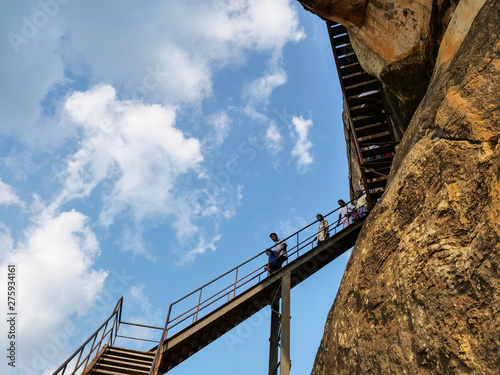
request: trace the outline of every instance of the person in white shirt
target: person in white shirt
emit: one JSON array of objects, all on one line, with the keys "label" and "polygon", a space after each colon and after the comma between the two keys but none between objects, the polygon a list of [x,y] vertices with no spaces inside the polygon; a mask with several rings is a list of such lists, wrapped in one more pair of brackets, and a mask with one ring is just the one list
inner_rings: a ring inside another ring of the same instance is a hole
[{"label": "person in white shirt", "polygon": [[351,215],[355,210],[354,206],[351,203],[347,204],[341,199],[337,201],[341,208],[338,210],[339,214],[339,218],[337,222],[337,227],[342,220],[343,228],[343,229],[352,224],[352,220]]}]

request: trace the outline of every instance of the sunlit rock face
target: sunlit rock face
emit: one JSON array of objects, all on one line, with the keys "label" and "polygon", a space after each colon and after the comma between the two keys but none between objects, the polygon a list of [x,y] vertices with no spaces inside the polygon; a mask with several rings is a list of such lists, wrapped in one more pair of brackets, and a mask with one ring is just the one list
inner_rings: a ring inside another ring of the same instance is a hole
[{"label": "sunlit rock face", "polygon": [[[432,74],[418,108],[414,111],[403,139],[397,150],[386,192],[368,218],[353,251],[340,288],[325,325],[325,331],[312,371],[312,375],[350,374],[500,374],[500,52],[500,0],[474,1],[461,0],[455,7],[444,34],[427,42],[439,46]],[[404,19],[399,13],[386,25],[394,36]],[[391,41],[394,46],[392,53],[411,49],[403,43],[400,49]],[[376,39],[379,31],[366,29],[364,33]],[[380,57],[379,51],[365,43],[365,48]],[[431,18],[423,13],[417,17],[427,17],[425,22],[418,20],[414,23],[424,25]],[[413,80],[421,79],[416,75],[408,83],[407,89],[411,90]]]},{"label": "sunlit rock face", "polygon": [[348,27],[348,31],[354,48],[365,71],[379,78],[392,94],[391,99],[391,106],[402,123],[407,124],[426,91],[435,63],[437,49],[458,1],[450,0],[299,0],[305,9],[317,14],[323,18],[338,22]]}]

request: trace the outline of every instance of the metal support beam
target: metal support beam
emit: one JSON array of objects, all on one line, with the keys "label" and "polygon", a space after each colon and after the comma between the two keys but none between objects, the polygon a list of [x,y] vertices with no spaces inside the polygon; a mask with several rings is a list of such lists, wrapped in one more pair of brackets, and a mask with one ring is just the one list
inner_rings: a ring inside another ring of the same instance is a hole
[{"label": "metal support beam", "polygon": [[279,333],[280,329],[279,298],[275,298],[271,305],[271,321],[270,334],[269,369],[269,375],[276,375],[278,368]]},{"label": "metal support beam", "polygon": [[289,375],[291,366],[290,359],[290,300],[291,278],[291,273],[289,272],[283,276],[281,284],[281,340],[280,363],[280,375]]}]

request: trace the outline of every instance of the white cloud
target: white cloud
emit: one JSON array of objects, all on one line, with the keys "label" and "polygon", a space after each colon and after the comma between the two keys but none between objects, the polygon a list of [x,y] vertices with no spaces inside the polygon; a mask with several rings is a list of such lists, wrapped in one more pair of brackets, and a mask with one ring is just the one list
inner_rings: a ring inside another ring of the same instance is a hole
[{"label": "white cloud", "polygon": [[[100,219],[102,225],[109,226],[118,218],[132,216],[134,227],[125,230],[122,248],[155,260],[155,255],[149,251],[144,239],[144,223],[152,219],[172,218],[177,240],[181,246],[197,249],[190,254],[199,254],[205,251],[204,246],[213,250],[218,234],[200,226],[200,221],[207,217],[215,219],[231,217],[241,198],[241,192],[230,187],[208,189],[199,186],[200,178],[204,180],[203,159],[201,144],[196,138],[188,138],[175,126],[176,108],[157,105],[147,105],[137,101],[129,100],[122,101],[117,99],[115,90],[110,85],[100,85],[86,92],[72,94],[66,105],[66,115],[82,133],[80,148],[68,159],[67,168],[60,174],[64,181],[63,191],[50,207],[54,210],[62,204],[76,198],[86,198],[97,189],[102,192],[103,204]],[[214,120],[216,130],[216,141],[221,143],[228,129],[229,119],[224,113]],[[186,250],[182,249],[177,255],[183,256]],[[187,258],[193,260],[194,255]]]},{"label": "white cloud", "polygon": [[267,148],[270,153],[274,155],[278,154],[282,149],[282,137],[275,123],[271,123],[271,124],[266,131],[265,137],[266,145]]},{"label": "white cloud", "polygon": [[261,77],[257,79],[250,83],[246,89],[246,97],[254,104],[267,103],[274,89],[286,83],[287,79],[287,76],[284,70],[279,68],[274,71],[268,72]]},{"label": "white cloud", "polygon": [[16,194],[15,193],[11,186],[5,183],[0,179],[0,205],[9,205],[14,204],[23,206],[23,204]]},{"label": "white cloud", "polygon": [[[18,339],[23,344],[18,346],[17,365],[32,368],[31,360],[39,353],[43,355],[40,345],[64,330],[72,314],[81,314],[92,305],[102,289],[107,275],[105,271],[93,269],[95,260],[100,254],[99,245],[83,214],[72,211],[55,216],[40,216],[39,221],[25,232],[25,237],[16,247],[7,229],[3,226],[0,242],[8,247],[1,248],[1,268],[6,270],[8,264],[16,264],[16,279],[17,283],[16,308],[20,313],[17,327]],[[6,296],[7,284],[7,277],[0,279],[0,288]],[[59,348],[61,352],[67,348]]]},{"label": "white cloud", "polygon": [[308,134],[309,128],[313,126],[313,123],[311,119],[305,121],[302,116],[298,117],[294,116],[292,120],[293,129],[297,135],[297,140],[295,145],[292,151],[292,157],[297,158],[297,167],[300,172],[305,172],[308,166],[312,164],[314,160],[310,152],[312,144],[308,139]]},{"label": "white cloud", "polygon": [[213,143],[215,147],[220,147],[229,134],[231,127],[232,119],[228,116],[226,112],[222,112],[215,115],[210,116],[208,119],[209,124],[213,127],[214,131],[213,135],[209,136],[209,141]]},{"label": "white cloud", "polygon": [[225,0],[209,1],[193,0],[178,2],[153,1],[138,7],[135,1],[110,1],[105,3],[93,0],[82,2],[71,1],[66,5],[61,5],[52,13],[40,8],[40,4],[9,3],[0,24],[1,35],[13,33],[23,36],[27,31],[24,19],[31,23],[36,14],[47,13],[47,21],[41,28],[36,26],[25,42],[14,48],[6,37],[1,39],[0,46],[6,53],[0,64],[0,80],[4,83],[0,88],[0,125],[4,132],[37,139],[41,133],[50,134],[41,139],[58,137],[53,123],[45,120],[42,128],[40,120],[54,115],[70,89],[74,78],[83,76],[92,85],[105,81],[119,88],[123,98],[142,98],[148,101],[172,105],[197,102],[213,94],[213,76],[225,66],[244,63],[248,55],[254,51],[271,53],[268,71],[249,86],[248,91],[252,100],[266,101],[273,89],[286,81],[286,74],[280,64],[282,49],[287,43],[300,41],[305,35],[300,27],[296,10],[289,0]]},{"label": "white cloud", "polygon": [[197,246],[193,249],[183,254],[181,258],[177,261],[177,265],[182,265],[191,261],[197,256],[205,253],[207,249],[214,251],[217,249],[215,243],[220,240],[221,236],[219,234],[211,240],[211,241],[207,242],[204,237],[200,237]]},{"label": "white cloud", "polygon": [[186,138],[180,130],[175,127],[175,108],[169,108],[158,105],[147,105],[134,101],[121,101],[116,99],[116,92],[111,86],[103,85],[84,93],[75,93],[68,100],[66,106],[68,116],[83,132],[81,147],[69,160],[67,169],[64,174],[65,188],[58,203],[79,197],[86,197],[97,185],[106,180],[112,182],[112,188],[104,197],[104,208],[101,214],[101,222],[105,225],[112,224],[115,217],[128,208],[132,209],[137,221],[141,220],[150,215],[164,215],[174,213],[171,207],[173,190],[176,179],[183,174],[197,170],[203,158],[199,141],[193,138]]}]

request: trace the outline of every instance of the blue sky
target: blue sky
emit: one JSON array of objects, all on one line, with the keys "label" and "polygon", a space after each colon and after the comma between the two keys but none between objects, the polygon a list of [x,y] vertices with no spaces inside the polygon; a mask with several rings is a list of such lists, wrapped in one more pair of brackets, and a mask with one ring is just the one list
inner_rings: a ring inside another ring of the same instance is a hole
[{"label": "blue sky", "polygon": [[[170,303],[271,245],[268,235],[273,231],[284,237],[313,221],[316,214],[333,211],[339,198],[348,199],[347,167],[341,115],[342,101],[326,27],[319,18],[305,11],[298,3],[285,0],[147,1],[42,0],[4,3],[0,26],[0,244],[0,287],[6,296],[7,264],[17,264],[19,320],[16,370],[1,361],[2,374],[49,374],[67,358],[111,312],[117,300],[124,295],[124,320],[162,326]],[[326,319],[348,258],[344,256],[292,291],[292,373],[301,374],[310,372]],[[256,374],[267,370],[269,312],[267,308],[232,334],[237,340],[219,339],[170,373],[189,374],[201,367],[222,374]],[[5,321],[0,328],[7,333]]]}]

